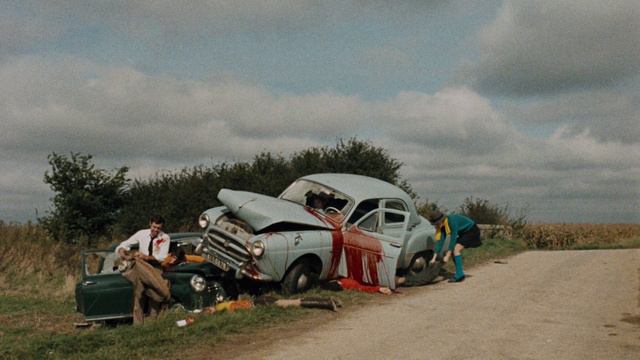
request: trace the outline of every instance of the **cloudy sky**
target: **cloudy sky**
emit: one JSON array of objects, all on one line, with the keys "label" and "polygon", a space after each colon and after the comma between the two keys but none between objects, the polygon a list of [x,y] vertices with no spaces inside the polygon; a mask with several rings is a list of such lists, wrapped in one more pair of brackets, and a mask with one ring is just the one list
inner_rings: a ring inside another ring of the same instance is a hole
[{"label": "cloudy sky", "polygon": [[640,222],[640,3],[636,0],[427,1],[235,0],[152,1],[0,0],[0,220],[25,222],[47,212],[52,194],[42,178],[48,167],[47,154],[77,152],[92,154],[98,166],[109,169],[129,165],[131,177],[140,178],[193,165],[248,160],[260,150],[286,155],[312,146],[335,145],[337,139],[356,136],[383,147],[405,164],[401,172],[420,196],[454,210],[469,195],[526,211],[533,222]]}]

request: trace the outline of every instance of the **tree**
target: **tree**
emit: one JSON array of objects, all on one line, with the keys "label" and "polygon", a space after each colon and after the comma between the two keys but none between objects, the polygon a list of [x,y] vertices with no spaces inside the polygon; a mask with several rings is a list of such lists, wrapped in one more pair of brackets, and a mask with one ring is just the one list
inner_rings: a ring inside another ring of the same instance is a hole
[{"label": "tree", "polygon": [[376,147],[367,141],[362,141],[355,138],[351,138],[345,143],[341,138],[334,148],[323,148],[323,154],[325,165],[325,171],[359,174],[377,178],[395,184],[401,183],[399,171],[403,164],[389,155],[387,150],[381,147]]},{"label": "tree", "polygon": [[52,170],[45,172],[44,182],[48,184],[55,194],[52,199],[53,207],[48,216],[38,219],[55,240],[71,243],[78,243],[86,241],[89,246],[93,244],[96,237],[105,235],[110,231],[118,216],[119,211],[123,205],[126,188],[128,181],[126,175],[128,171],[128,167],[122,167],[112,172],[96,168],[92,161],[92,155],[85,155],[77,153],[71,153],[69,157],[52,152],[47,158]]},{"label": "tree", "polygon": [[129,190],[126,203],[118,223],[118,229],[125,233],[130,233],[146,224],[146,219],[150,213],[159,213],[168,220],[164,228],[168,231],[197,230],[197,217],[205,209],[220,205],[216,195],[221,188],[249,191],[273,196],[277,196],[293,181],[302,176],[314,173],[333,172],[350,173],[371,176],[396,184],[412,194],[411,188],[406,181],[400,179],[399,170],[402,164],[389,156],[385,149],[373,146],[370,142],[352,138],[346,141],[339,140],[335,147],[312,147],[293,154],[287,158],[267,152],[256,154],[251,161],[230,164],[224,163],[208,167],[200,166],[176,172],[161,174],[149,179],[135,180]]}]

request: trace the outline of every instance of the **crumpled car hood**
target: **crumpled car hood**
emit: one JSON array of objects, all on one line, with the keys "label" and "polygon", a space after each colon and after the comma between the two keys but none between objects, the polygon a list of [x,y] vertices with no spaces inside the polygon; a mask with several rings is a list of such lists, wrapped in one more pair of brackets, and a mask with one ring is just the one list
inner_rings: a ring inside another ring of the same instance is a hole
[{"label": "crumpled car hood", "polygon": [[260,231],[274,224],[283,223],[288,223],[302,225],[307,225],[311,227],[333,229],[330,225],[322,220],[300,205],[292,202],[264,195],[251,192],[221,189],[218,194],[218,198],[236,217],[247,222],[256,232]]}]

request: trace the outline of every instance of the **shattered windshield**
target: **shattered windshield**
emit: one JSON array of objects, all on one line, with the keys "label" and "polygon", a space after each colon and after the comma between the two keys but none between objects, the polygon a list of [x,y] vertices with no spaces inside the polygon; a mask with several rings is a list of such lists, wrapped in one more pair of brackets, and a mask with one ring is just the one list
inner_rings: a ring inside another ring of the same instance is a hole
[{"label": "shattered windshield", "polygon": [[306,180],[298,180],[289,186],[278,198],[297,203],[301,205],[321,209],[325,209],[329,207],[335,208],[346,214],[352,206],[352,202],[349,197],[344,194],[333,189],[317,183]]}]

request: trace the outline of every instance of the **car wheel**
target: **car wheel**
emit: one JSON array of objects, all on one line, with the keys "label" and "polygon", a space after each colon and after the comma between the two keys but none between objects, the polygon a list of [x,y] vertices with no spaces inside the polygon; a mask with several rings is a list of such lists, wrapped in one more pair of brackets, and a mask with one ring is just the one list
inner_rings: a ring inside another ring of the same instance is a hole
[{"label": "car wheel", "polygon": [[425,253],[419,253],[415,255],[411,262],[406,274],[406,280],[404,284],[406,286],[411,286],[424,285],[430,283],[439,275],[442,265],[440,261],[430,264],[432,254],[429,252]]},{"label": "car wheel", "polygon": [[291,294],[305,292],[314,286],[318,276],[314,273],[310,264],[306,261],[302,260],[290,268],[290,269],[282,282],[282,289],[284,293]]},{"label": "car wheel", "polygon": [[175,301],[176,300],[172,299],[174,301],[173,303],[170,307],[170,311],[173,312],[182,312],[186,311],[186,309],[182,303],[176,302]]}]

